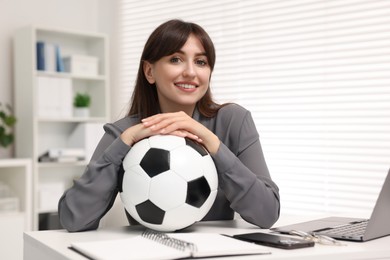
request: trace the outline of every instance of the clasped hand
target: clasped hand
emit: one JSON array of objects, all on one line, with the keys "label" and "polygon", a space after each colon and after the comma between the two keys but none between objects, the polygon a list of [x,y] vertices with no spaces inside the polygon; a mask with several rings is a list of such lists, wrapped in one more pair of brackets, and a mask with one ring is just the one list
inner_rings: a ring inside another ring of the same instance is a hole
[{"label": "clasped hand", "polygon": [[204,145],[210,154],[215,154],[219,148],[220,142],[218,137],[212,132],[204,126],[183,112],[175,112],[173,113],[164,113],[158,114],[142,119],[140,124],[136,125],[125,130],[121,136],[122,140],[129,145],[132,145],[141,139],[156,135],[176,135],[176,136],[189,138]]}]

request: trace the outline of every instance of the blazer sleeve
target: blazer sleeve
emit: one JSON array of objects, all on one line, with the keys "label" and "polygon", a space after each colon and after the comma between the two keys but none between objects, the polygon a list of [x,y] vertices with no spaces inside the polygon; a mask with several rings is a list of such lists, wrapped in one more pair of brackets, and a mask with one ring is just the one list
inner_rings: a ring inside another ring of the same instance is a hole
[{"label": "blazer sleeve", "polygon": [[105,133],[101,139],[93,155],[82,176],[78,179],[74,181],[73,186],[64,193],[59,202],[58,208],[60,220],[63,227],[71,232],[97,229],[99,225],[100,220],[112,206],[118,192],[118,176],[122,170],[122,162],[130,147],[123,142],[119,137],[122,131],[112,123],[104,125]]},{"label": "blazer sleeve", "polygon": [[229,139],[234,140],[229,143],[230,149],[222,142],[216,154],[213,158],[219,173],[219,184],[230,204],[230,207],[236,212],[245,220],[262,228],[269,228],[276,222],[279,217],[280,211],[280,205],[279,190],[276,184],[272,180],[267,167],[261,146],[258,133],[253,120],[249,111],[246,111],[244,116],[231,116],[229,119]]}]

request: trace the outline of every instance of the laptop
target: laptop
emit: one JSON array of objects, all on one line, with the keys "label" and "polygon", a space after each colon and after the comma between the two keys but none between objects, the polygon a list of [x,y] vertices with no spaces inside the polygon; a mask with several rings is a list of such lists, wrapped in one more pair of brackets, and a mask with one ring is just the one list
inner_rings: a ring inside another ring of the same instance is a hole
[{"label": "laptop", "polygon": [[362,242],[390,235],[390,170],[390,168],[381,190],[372,213],[370,219],[349,218],[343,217],[329,217],[295,224],[272,228],[270,230],[280,233],[284,233],[288,234],[291,230],[303,231],[310,233],[325,235],[337,239]]}]

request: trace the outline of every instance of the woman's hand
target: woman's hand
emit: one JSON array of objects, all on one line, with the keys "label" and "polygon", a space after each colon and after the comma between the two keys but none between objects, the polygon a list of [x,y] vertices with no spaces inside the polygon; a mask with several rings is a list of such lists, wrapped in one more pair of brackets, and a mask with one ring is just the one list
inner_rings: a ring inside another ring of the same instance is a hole
[{"label": "woman's hand", "polygon": [[165,135],[169,134],[192,139],[202,144],[208,150],[210,154],[214,155],[218,150],[220,143],[219,138],[212,132],[204,126],[183,112],[176,112],[174,113],[164,113],[151,116],[142,120],[142,124],[144,127],[146,132],[149,131],[154,135],[160,134]]},{"label": "woman's hand", "polygon": [[[156,129],[152,124],[152,127],[148,127],[147,124],[141,123],[128,128],[122,133],[120,137],[124,143],[125,143],[130,146],[134,145],[137,142],[145,138],[147,138],[154,135],[165,134],[158,130],[160,129],[154,130]],[[187,131],[183,130],[176,130],[171,132],[167,132],[166,134],[170,134],[182,137],[187,137],[199,142],[201,142],[201,141],[198,136],[195,135]]]},{"label": "woman's hand", "polygon": [[121,135],[120,137],[124,143],[125,143],[130,146],[134,145],[137,142],[143,139],[152,135],[153,135],[153,131],[145,127],[144,126],[141,122],[140,124],[135,125],[126,129]]}]

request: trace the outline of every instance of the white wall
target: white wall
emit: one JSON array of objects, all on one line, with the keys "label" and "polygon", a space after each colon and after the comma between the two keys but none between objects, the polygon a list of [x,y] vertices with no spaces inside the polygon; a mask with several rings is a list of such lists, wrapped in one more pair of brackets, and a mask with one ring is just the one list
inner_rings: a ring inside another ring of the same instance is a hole
[{"label": "white wall", "polygon": [[120,8],[118,0],[98,0],[99,4],[98,17],[98,25],[99,31],[108,35],[109,39],[109,47],[110,65],[109,69],[110,77],[110,88],[111,92],[110,94],[111,102],[110,100],[111,112],[111,120],[114,121],[118,120],[121,115],[123,109],[123,105],[119,102],[118,103],[120,93],[119,88],[119,68],[118,70],[119,62],[119,52],[118,48],[119,40],[118,41],[119,31],[119,8]]}]

